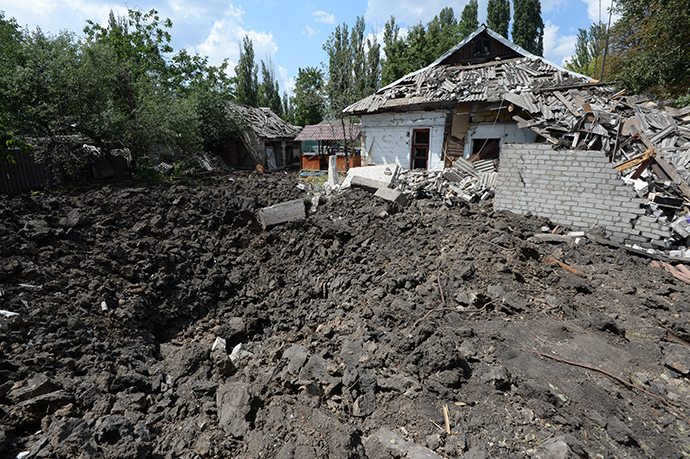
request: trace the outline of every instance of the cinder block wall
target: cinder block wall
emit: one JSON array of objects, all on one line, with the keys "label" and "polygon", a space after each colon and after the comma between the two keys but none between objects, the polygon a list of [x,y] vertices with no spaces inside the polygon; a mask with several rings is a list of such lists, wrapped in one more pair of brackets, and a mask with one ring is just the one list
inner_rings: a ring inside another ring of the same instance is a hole
[{"label": "cinder block wall", "polygon": [[633,189],[618,178],[616,170],[601,151],[567,150],[553,150],[550,144],[525,144],[505,143],[501,150],[500,167],[494,205],[495,210],[507,210],[521,214],[531,212],[536,215],[549,218],[553,222],[580,230],[585,230],[595,225],[604,228],[612,241],[619,243],[637,244],[644,247],[663,247],[663,240],[670,236],[669,228],[657,222],[655,218],[644,216],[645,211],[641,206],[646,200],[637,197]]}]

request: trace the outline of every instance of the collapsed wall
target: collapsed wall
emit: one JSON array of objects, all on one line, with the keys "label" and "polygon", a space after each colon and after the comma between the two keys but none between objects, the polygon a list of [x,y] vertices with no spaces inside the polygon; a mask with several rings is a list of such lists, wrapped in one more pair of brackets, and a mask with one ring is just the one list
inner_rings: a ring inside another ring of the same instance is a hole
[{"label": "collapsed wall", "polygon": [[550,144],[521,144],[505,143],[501,151],[501,161],[494,203],[495,210],[507,210],[521,214],[529,212],[535,215],[548,218],[557,224],[570,226],[575,229],[584,230],[596,225],[606,230],[608,237],[616,243],[663,248],[670,235],[670,227],[645,216],[645,199],[637,197],[632,188],[623,182],[603,152],[584,150],[554,150]]}]

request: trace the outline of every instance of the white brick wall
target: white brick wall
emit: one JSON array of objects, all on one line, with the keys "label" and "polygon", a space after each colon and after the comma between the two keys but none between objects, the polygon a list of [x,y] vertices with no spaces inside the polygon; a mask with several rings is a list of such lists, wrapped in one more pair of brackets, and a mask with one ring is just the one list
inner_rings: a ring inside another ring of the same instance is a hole
[{"label": "white brick wall", "polygon": [[670,234],[668,228],[656,222],[656,218],[644,216],[645,212],[641,205],[646,201],[637,197],[633,189],[622,182],[603,152],[579,150],[553,150],[550,144],[525,144],[505,143],[501,151],[500,168],[494,206],[495,210],[507,210],[517,213],[529,213],[548,218],[558,224],[570,226],[574,229],[585,230],[594,225],[603,227],[613,241],[620,243],[634,243],[644,246],[658,246]]},{"label": "white brick wall", "polygon": [[415,112],[385,113],[361,116],[362,128],[365,137],[364,160],[369,164],[396,164],[405,169],[410,169],[412,130],[417,129],[430,129],[430,141],[428,169],[433,170],[439,170],[443,168],[442,159],[442,153],[444,133],[447,111],[413,111]]}]

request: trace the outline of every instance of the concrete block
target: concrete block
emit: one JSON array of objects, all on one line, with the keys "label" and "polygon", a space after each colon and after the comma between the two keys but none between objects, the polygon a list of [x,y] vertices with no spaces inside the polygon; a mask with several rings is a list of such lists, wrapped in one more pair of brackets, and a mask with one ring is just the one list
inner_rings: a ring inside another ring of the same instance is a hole
[{"label": "concrete block", "polygon": [[288,222],[300,220],[306,217],[304,201],[300,199],[297,200],[289,201],[260,209],[258,213],[258,219],[263,228],[265,229],[269,227]]},{"label": "concrete block", "polygon": [[375,192],[374,196],[376,196],[389,201],[394,202],[404,207],[408,204],[407,198],[403,193],[398,190],[387,188],[380,188]]},{"label": "concrete block", "polygon": [[330,155],[329,158],[328,176],[327,185],[331,187],[331,188],[335,188],[339,183],[339,179],[337,165],[337,155]]},{"label": "concrete block", "polygon": [[359,187],[371,192],[375,193],[378,189],[389,189],[389,184],[385,182],[361,176],[353,176],[350,181],[350,186],[355,187]]},{"label": "concrete block", "polygon": [[385,186],[376,186],[374,190],[380,188],[390,188],[391,184],[398,174],[399,168],[397,164],[387,164],[389,165],[369,166],[350,168],[346,177],[342,184],[342,188],[346,188],[350,186],[353,179],[356,177],[364,178],[385,183]]}]

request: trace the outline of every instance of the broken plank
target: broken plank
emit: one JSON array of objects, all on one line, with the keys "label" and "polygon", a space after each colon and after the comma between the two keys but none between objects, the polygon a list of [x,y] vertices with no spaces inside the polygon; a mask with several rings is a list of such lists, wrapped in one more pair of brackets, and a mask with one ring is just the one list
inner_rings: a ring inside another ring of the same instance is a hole
[{"label": "broken plank", "polygon": [[635,172],[631,177],[634,180],[638,179],[641,175],[650,165],[653,161],[653,158],[648,158],[648,159],[641,163],[637,170]]},{"label": "broken plank", "polygon": [[529,129],[531,129],[535,132],[540,135],[553,144],[556,145],[558,144],[558,140],[556,139],[546,132],[546,130],[537,128],[538,127],[532,127]]},{"label": "broken plank", "polygon": [[554,91],[553,93],[570,112],[577,117],[581,115],[577,109],[571,104],[570,103],[560,91]]},{"label": "broken plank", "polygon": [[630,124],[629,129],[630,133],[634,136],[636,133],[639,137],[641,141],[642,140],[648,150],[654,148],[654,145],[650,140],[635,124]]},{"label": "broken plank", "polygon": [[674,166],[667,162],[663,156],[659,155],[655,158],[656,162],[661,168],[669,177],[673,182],[677,184],[680,189],[686,197],[690,198],[690,188],[685,181],[682,176],[680,176]]},{"label": "broken plank", "polygon": [[655,149],[651,148],[642,154],[632,158],[629,160],[614,166],[614,168],[620,172],[636,166],[654,157],[655,155]]},{"label": "broken plank", "polygon": [[534,126],[541,126],[543,125],[543,121],[539,121],[535,119],[530,120],[526,120],[523,118],[517,115],[516,115],[511,118],[518,123],[517,127],[521,129],[524,128],[530,128]]},{"label": "broken plank", "polygon": [[670,125],[652,137],[650,140],[653,144],[663,139],[671,133],[676,131],[676,126],[674,125]]},{"label": "broken plank", "polygon": [[569,92],[575,103],[578,107],[582,109],[586,112],[591,112],[592,110],[591,106],[586,102],[584,100],[581,95],[577,89],[571,89]]},{"label": "broken plank", "polygon": [[657,163],[652,163],[651,167],[660,180],[665,181],[671,181],[671,179]]}]

